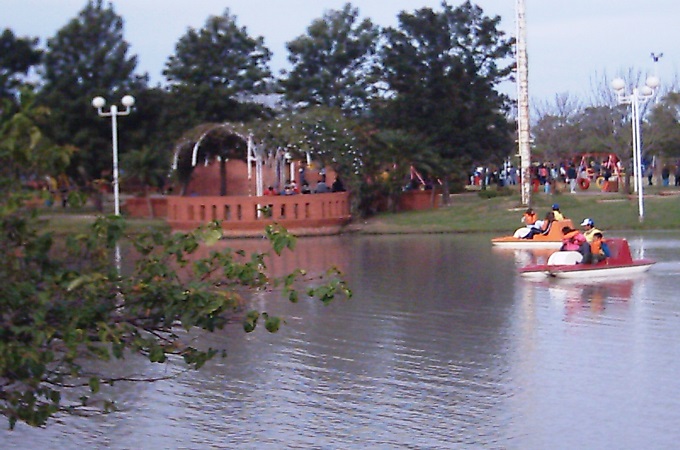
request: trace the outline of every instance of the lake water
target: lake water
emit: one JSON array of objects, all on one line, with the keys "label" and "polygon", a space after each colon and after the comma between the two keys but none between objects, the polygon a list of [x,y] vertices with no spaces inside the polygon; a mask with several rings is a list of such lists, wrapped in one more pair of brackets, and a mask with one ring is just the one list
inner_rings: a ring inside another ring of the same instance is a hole
[{"label": "lake water", "polygon": [[[440,449],[461,448],[500,449],[662,449],[675,448],[680,437],[680,331],[680,233],[626,234],[635,255],[658,260],[650,272],[633,278],[586,283],[532,282],[518,277],[517,268],[544,254],[492,249],[489,235],[340,236],[301,239],[294,255],[271,262],[275,272],[303,265],[315,273],[334,263],[344,271],[355,296],[325,305],[308,299],[293,305],[268,292],[253,299],[254,307],[284,316],[287,324],[274,336],[261,329],[247,336],[237,323],[203,341],[228,347],[228,359],[213,361],[201,372],[186,372],[174,379],[153,384],[117,385],[114,392],[122,412],[92,419],[61,417],[42,430],[18,424],[16,431],[0,431],[0,448],[109,448],[116,449],[207,448]],[[132,360],[125,369],[155,375],[173,372],[173,368],[154,367]],[[226,241],[232,247],[257,245],[252,241]]]}]

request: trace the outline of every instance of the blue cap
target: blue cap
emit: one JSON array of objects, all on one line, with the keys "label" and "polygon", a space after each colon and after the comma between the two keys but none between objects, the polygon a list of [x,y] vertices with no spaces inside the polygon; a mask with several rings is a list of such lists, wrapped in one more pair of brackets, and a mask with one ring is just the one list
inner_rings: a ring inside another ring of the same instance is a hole
[{"label": "blue cap", "polygon": [[552,205],[552,209],[554,210],[558,210],[559,208],[559,204],[556,203]]}]

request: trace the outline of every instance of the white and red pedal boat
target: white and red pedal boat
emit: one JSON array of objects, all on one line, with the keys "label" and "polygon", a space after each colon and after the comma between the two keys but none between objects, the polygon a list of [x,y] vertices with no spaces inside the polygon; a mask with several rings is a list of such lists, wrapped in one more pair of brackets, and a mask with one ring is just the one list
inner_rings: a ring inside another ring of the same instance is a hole
[{"label": "white and red pedal boat", "polygon": [[633,259],[630,250],[628,243],[625,238],[607,238],[606,242],[612,255],[599,263],[581,263],[582,256],[579,252],[571,251],[558,251],[549,256],[547,264],[529,265],[520,269],[520,275],[527,278],[541,279],[549,277],[579,279],[613,277],[623,277],[647,271],[656,262],[650,259]]}]

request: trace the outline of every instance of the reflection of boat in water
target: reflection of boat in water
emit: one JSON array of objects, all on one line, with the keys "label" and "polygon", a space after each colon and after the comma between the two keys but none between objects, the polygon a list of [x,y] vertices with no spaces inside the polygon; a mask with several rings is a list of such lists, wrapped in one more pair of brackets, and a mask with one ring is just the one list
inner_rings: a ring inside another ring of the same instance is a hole
[{"label": "reflection of boat in water", "polygon": [[578,279],[585,278],[626,276],[647,271],[655,262],[649,259],[641,259],[633,260],[628,243],[624,238],[611,238],[606,241],[612,255],[603,261],[593,264],[581,264],[582,255],[577,252],[562,251],[553,253],[546,264],[529,265],[520,269],[520,274],[525,277],[536,278],[556,277],[561,278],[574,278]]},{"label": "reflection of boat in water", "polygon": [[526,279],[527,284],[539,291],[535,294],[541,298],[548,298],[556,304],[564,306],[568,317],[583,311],[603,311],[609,307],[616,305],[627,305],[634,295],[635,279],[628,278],[612,280],[592,278],[588,279],[574,279],[545,278],[541,279]]},{"label": "reflection of boat in water", "polygon": [[491,243],[495,246],[505,248],[527,249],[532,248],[552,248],[559,249],[562,244],[562,228],[566,226],[573,228],[573,222],[569,219],[552,222],[546,234],[536,234],[530,239],[521,238],[513,236],[508,236],[493,238]]}]

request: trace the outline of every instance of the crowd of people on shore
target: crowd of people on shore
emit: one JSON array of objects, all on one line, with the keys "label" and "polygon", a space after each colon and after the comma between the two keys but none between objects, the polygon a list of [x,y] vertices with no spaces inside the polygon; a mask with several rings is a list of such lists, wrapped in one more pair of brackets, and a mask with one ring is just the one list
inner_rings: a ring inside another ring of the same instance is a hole
[{"label": "crowd of people on shore", "polygon": [[305,179],[299,187],[295,180],[287,180],[281,190],[277,190],[271,185],[267,187],[263,194],[266,196],[285,195],[310,194],[314,194],[334,192],[344,192],[345,188],[339,176],[335,178],[334,182],[329,186],[327,185],[325,176],[322,176],[317,183],[313,190]]},{"label": "crowd of people on shore", "polygon": [[[620,161],[611,154],[608,158],[601,159],[583,160],[579,162],[565,161],[558,163],[545,162],[531,164],[530,169],[532,182],[541,190],[546,193],[553,193],[555,189],[555,183],[561,183],[569,188],[570,193],[576,193],[578,188],[586,189],[588,185],[599,179],[606,183],[625,171]],[[513,186],[519,183],[521,176],[520,172],[513,164],[507,164],[501,168],[476,167],[470,176],[470,185],[486,185]],[[660,186],[671,186],[671,176],[674,177],[674,186],[680,187],[680,159],[675,164],[669,163],[658,166],[653,160],[643,162],[643,176],[647,179],[650,186],[654,184],[654,178],[660,176]],[[607,191],[609,187],[602,185],[602,190]]]}]

